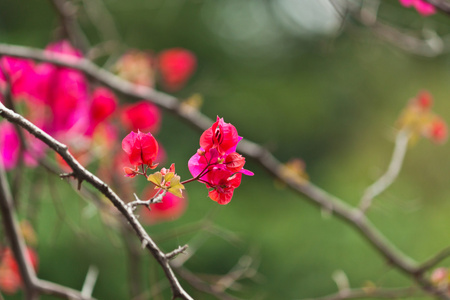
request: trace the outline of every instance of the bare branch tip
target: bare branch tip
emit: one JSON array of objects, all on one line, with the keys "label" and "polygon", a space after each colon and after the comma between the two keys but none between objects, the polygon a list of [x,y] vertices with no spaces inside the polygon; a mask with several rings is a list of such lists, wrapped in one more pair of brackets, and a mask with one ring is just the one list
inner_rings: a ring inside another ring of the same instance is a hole
[{"label": "bare branch tip", "polygon": [[180,246],[176,249],[171,252],[170,252],[165,255],[167,259],[171,260],[172,259],[173,259],[180,254],[185,252],[187,250],[188,246],[187,244],[183,246]]}]

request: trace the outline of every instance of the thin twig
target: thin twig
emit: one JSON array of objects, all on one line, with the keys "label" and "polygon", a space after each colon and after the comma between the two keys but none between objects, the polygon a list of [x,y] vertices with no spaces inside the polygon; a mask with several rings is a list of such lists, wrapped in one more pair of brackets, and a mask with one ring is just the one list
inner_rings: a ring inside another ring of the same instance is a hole
[{"label": "thin twig", "polygon": [[253,262],[253,258],[248,255],[243,255],[238,261],[238,262],[226,275],[221,277],[213,286],[215,290],[224,291],[228,289],[237,281],[242,278],[246,276],[246,275],[251,269]]},{"label": "thin twig", "polygon": [[99,271],[97,267],[92,265],[90,265],[88,271],[81,292],[82,296],[87,298],[91,297],[94,288],[98,277]]},{"label": "thin twig", "polygon": [[224,291],[214,289],[210,284],[201,279],[193,273],[188,270],[185,268],[181,267],[177,267],[176,269],[177,273],[192,286],[196,289],[203,292],[213,295],[217,298],[223,300],[236,300],[240,299],[223,292]]},{"label": "thin twig", "polygon": [[185,252],[188,247],[188,245],[183,245],[185,246],[180,246],[176,249],[166,254],[166,257],[171,260],[178,256],[180,254]]},{"label": "thin twig", "polygon": [[[24,165],[24,156],[27,145],[24,134],[20,127],[14,124],[15,130],[19,139],[19,148],[17,161],[18,161],[15,171],[14,178],[12,184],[11,191],[14,203],[17,208],[19,201],[19,193],[23,181]],[[5,68],[4,64],[0,64],[0,71],[3,75],[5,79],[6,84],[2,92],[4,100],[6,106],[16,112],[15,102],[14,104],[12,93],[12,80],[10,75]]]},{"label": "thin twig", "polygon": [[397,135],[396,139],[395,146],[391,160],[387,170],[379,179],[366,189],[360,203],[359,207],[362,212],[366,212],[372,204],[373,199],[387,189],[395,180],[397,178],[402,166],[408,145],[410,134],[408,131],[402,130]]},{"label": "thin twig", "polygon": [[447,258],[450,257],[450,247],[447,247],[426,261],[421,264],[418,268],[418,272],[422,273],[427,271],[434,267],[442,261]]},{"label": "thin twig", "polygon": [[147,206],[150,210],[150,204],[161,203],[163,199],[167,192],[167,190],[164,190],[161,192],[158,191],[157,195],[148,200],[142,200],[138,198],[136,194],[134,194],[136,200],[128,203],[127,205],[130,210],[133,211],[135,210],[138,205],[142,205]]},{"label": "thin twig", "polygon": [[60,20],[61,27],[65,37],[70,41],[72,45],[79,49],[84,53],[87,51],[89,43],[86,37],[82,32],[76,20],[75,15],[76,9],[72,3],[68,1],[62,0],[50,0],[57,13]]},{"label": "thin twig", "polygon": [[22,280],[24,284],[26,299],[30,300],[37,299],[39,294],[47,294],[57,296],[68,299],[79,299],[81,300],[94,299],[90,297],[83,297],[80,292],[71,289],[54,283],[38,279],[31,265],[28,255],[26,255],[26,249],[24,240],[22,235],[19,233],[20,231],[14,207],[12,203],[11,195],[2,165],[0,163],[0,208],[2,219],[6,234],[18,265]]},{"label": "thin twig", "polygon": [[448,1],[444,0],[425,0],[425,2],[427,2],[431,4],[437,8],[440,11],[448,15],[450,15],[450,4]]},{"label": "thin twig", "polygon": [[323,297],[315,298],[309,298],[304,300],[337,300],[354,299],[375,298],[380,299],[384,298],[387,299],[408,298],[412,296],[417,296],[421,294],[419,289],[414,287],[396,288],[389,289],[372,287],[367,287],[369,288],[354,289],[337,292],[337,293]]},{"label": "thin twig", "polygon": [[[379,20],[376,14],[376,10],[371,9],[367,9],[367,5],[362,7],[357,3],[350,1],[337,1],[331,0],[334,4],[335,8],[341,5],[341,9],[349,13],[356,20],[371,30],[379,38],[387,42],[404,51],[417,55],[428,57],[434,57],[450,52],[450,40],[449,36],[439,36],[435,31],[424,29],[420,35],[418,32],[397,28],[393,25],[387,24]],[[432,0],[437,2],[440,0]],[[423,34],[423,38],[419,36]],[[372,1],[368,1],[367,2],[372,3]]]},{"label": "thin twig", "polygon": [[20,228],[16,215],[11,194],[4,169],[2,164],[0,164],[0,207],[4,229],[9,241],[10,246],[14,255],[16,261],[18,265],[22,280],[24,284],[24,291],[27,299],[36,299],[38,295],[35,287],[36,285],[36,275],[27,254],[25,243],[23,236],[19,234]]}]

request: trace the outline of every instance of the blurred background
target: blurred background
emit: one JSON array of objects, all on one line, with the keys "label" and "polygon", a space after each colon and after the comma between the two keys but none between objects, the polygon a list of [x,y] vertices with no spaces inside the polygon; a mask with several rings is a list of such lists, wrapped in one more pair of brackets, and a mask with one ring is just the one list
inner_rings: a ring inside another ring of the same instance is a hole
[{"label": "blurred background", "polygon": [[[339,11],[326,0],[247,0],[208,1],[194,0],[103,0],[84,1],[71,1],[77,9],[78,23],[92,45],[105,41],[114,41],[107,56],[98,57],[95,62],[107,68],[129,48],[155,52],[179,46],[191,51],[197,56],[198,68],[186,86],[174,94],[183,100],[198,92],[203,98],[202,112],[213,119],[218,115],[237,127],[240,136],[268,147],[282,163],[298,157],[304,161],[311,181],[347,202],[356,206],[365,188],[386,170],[394,145],[396,119],[409,100],[422,90],[429,90],[435,98],[434,110],[446,120],[450,120],[449,84],[450,80],[450,60],[444,45],[441,52],[419,55],[386,41],[373,27],[366,26],[357,17]],[[197,182],[187,185],[188,209],[179,219],[146,227],[166,252],[186,243],[196,243],[199,247],[196,254],[186,262],[186,267],[200,276],[227,274],[242,257],[250,257],[257,273],[239,283],[231,294],[247,299],[298,299],[323,296],[338,291],[332,275],[342,270],[347,276],[352,287],[375,286],[393,287],[410,285],[409,279],[393,269],[348,225],[312,205],[305,199],[280,185],[252,160],[245,165],[256,174],[243,179],[230,204],[222,207],[209,199],[205,187]],[[41,168],[28,170],[24,183],[22,213],[31,209],[35,212],[33,227],[37,233],[39,261],[38,277],[80,289],[90,264],[99,267],[99,276],[93,295],[99,299],[128,299],[127,256],[117,232],[104,225],[98,213],[69,186]],[[440,146],[422,138],[409,149],[400,176],[389,190],[377,197],[368,215],[382,232],[411,257],[422,261],[450,244],[449,225],[450,197],[448,143]],[[7,1],[0,1],[0,42],[42,48],[58,38],[58,17],[49,1]],[[162,126],[157,138],[165,147],[169,163],[174,162],[182,179],[190,178],[187,162],[197,149],[200,134],[172,115],[163,112]],[[426,18],[392,0],[380,2],[377,18],[396,28],[407,29],[410,35],[428,38],[430,32],[445,36],[450,20],[439,14]],[[154,286],[162,272],[149,255],[144,255],[141,270],[147,288]],[[206,219],[214,221],[218,228],[215,233],[186,229],[186,225]],[[195,299],[216,299],[189,287],[183,283]],[[168,299],[166,281],[161,279],[163,292],[153,299]],[[57,197],[51,195],[48,185],[57,185]],[[148,184],[139,178],[138,193]],[[5,299],[21,299],[23,295],[19,292]],[[120,96],[122,102],[134,101]]]}]

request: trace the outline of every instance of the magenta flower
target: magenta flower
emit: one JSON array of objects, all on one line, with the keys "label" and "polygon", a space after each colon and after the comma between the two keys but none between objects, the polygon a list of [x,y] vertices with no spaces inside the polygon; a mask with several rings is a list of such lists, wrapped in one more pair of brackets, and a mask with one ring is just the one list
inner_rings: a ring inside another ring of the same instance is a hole
[{"label": "magenta flower", "polygon": [[[163,197],[162,202],[153,204],[150,205],[150,210],[146,208],[142,208],[141,214],[143,222],[149,224],[153,224],[168,221],[172,221],[177,219],[183,215],[186,210],[187,206],[187,199],[186,194],[187,193],[183,192],[183,197],[178,197],[172,194],[173,193],[168,193]],[[158,189],[156,189],[151,185],[144,193],[145,196],[144,199],[149,199],[153,197]]]},{"label": "magenta flower", "polygon": [[115,95],[108,88],[100,87],[95,89],[92,95],[92,99],[89,110],[89,127],[86,133],[88,135],[92,135],[97,126],[101,123],[108,119],[115,111],[117,107],[117,99]]},{"label": "magenta flower", "polygon": [[[6,170],[14,168],[17,164],[19,159],[20,139],[17,133],[16,129],[13,124],[6,122],[0,122],[0,162]],[[25,132],[24,135],[28,148],[24,153],[23,157],[24,161],[27,166],[36,166],[37,163],[36,159],[40,158],[45,154],[46,146],[43,142],[39,140],[27,132]]]},{"label": "magenta flower", "polygon": [[153,104],[148,101],[143,100],[134,104],[128,105],[124,107],[121,113],[121,120],[127,129],[131,131],[135,131],[139,130],[148,131],[155,133],[159,130],[161,119],[161,115],[160,111],[157,106]]},{"label": "magenta flower", "polygon": [[232,172],[224,170],[217,169],[210,172],[207,174],[208,181],[206,184],[208,188],[213,189],[209,191],[209,196],[212,200],[217,202],[222,205],[228,204],[230,202],[234,192],[234,189],[240,185],[242,177],[242,174],[238,173],[234,174]]},{"label": "magenta flower", "polygon": [[152,168],[157,166],[152,164],[157,155],[158,151],[158,144],[156,140],[151,133],[143,133],[139,131],[136,133],[132,131],[123,139],[122,144],[122,148],[128,155],[130,163],[134,166],[137,166],[145,164]]},{"label": "magenta flower", "polygon": [[159,70],[161,74],[162,81],[165,88],[170,91],[176,91],[182,88],[193,73],[196,68],[196,59],[195,55],[191,52],[185,49],[179,48],[174,48],[163,51],[159,54],[158,61]]},{"label": "magenta flower", "polygon": [[238,136],[238,133],[236,129],[233,125],[224,122],[223,118],[219,118],[217,115],[217,121],[208,129],[201,135],[200,140],[200,145],[207,153],[211,149],[216,149],[221,155],[232,152],[235,152],[237,144],[242,138]]},{"label": "magenta flower", "polygon": [[[87,81],[84,75],[78,71],[66,68],[58,67],[49,63],[43,63],[35,67],[35,77],[32,95],[37,99],[48,106],[48,111],[52,114],[46,118],[47,120],[44,130],[50,133],[64,132],[67,137],[66,131],[70,129],[74,132],[80,133],[86,130],[87,124],[87,120],[86,116],[89,115],[89,98]],[[73,47],[67,42],[63,41],[49,45],[46,49],[49,53],[54,52],[67,54],[68,58],[72,57],[77,58],[81,56],[81,52]]]},{"label": "magenta flower", "polygon": [[188,163],[189,170],[194,178],[200,182],[205,183],[209,190],[209,197],[220,204],[226,204],[230,202],[235,188],[239,187],[243,174],[253,176],[254,173],[243,168],[245,164],[245,158],[236,151],[237,144],[243,138],[238,136],[236,128],[232,125],[224,122],[222,118],[217,117],[217,121],[201,135],[200,142],[201,148],[190,159]]},{"label": "magenta flower", "polygon": [[399,0],[402,6],[409,7],[413,6],[419,13],[420,14],[424,16],[428,16],[433,14],[436,13],[436,9],[433,5],[426,2],[422,0]]},{"label": "magenta flower", "polygon": [[76,58],[81,58],[83,55],[81,51],[75,48],[71,45],[69,41],[65,40],[61,40],[50,44],[46,47],[46,50],[52,53],[64,54]]},{"label": "magenta flower", "polygon": [[12,169],[17,163],[18,158],[19,154],[20,141],[16,131],[14,127],[11,123],[7,122],[0,122],[0,162],[6,170]]},{"label": "magenta flower", "polygon": [[[0,58],[0,62],[1,66],[8,75],[11,84],[11,88],[12,96],[16,98],[21,97],[27,97],[31,92],[33,84],[34,77],[34,63],[30,60],[22,59],[11,57],[4,57]],[[0,85],[6,82],[7,79],[3,73],[4,72],[0,72]]]}]

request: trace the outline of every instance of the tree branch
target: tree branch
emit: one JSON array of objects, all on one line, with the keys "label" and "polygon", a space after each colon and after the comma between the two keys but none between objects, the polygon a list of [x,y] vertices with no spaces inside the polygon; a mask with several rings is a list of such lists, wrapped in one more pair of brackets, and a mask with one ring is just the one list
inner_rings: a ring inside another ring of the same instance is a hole
[{"label": "tree branch", "polygon": [[24,283],[25,295],[27,300],[37,299],[39,293],[53,295],[68,299],[79,299],[83,300],[94,299],[90,297],[83,297],[80,292],[71,289],[60,285],[43,280],[37,278],[26,253],[25,243],[21,234],[19,234],[20,231],[17,219],[15,215],[15,211],[5,174],[4,169],[0,163],[0,208],[2,219],[6,234],[18,265],[21,276]]},{"label": "tree branch", "polygon": [[30,122],[21,116],[8,109],[0,102],[0,115],[9,121],[20,126],[45,143],[62,157],[72,169],[74,174],[79,181],[84,181],[88,182],[108,198],[127,220],[130,224],[143,244],[151,253],[161,266],[168,280],[169,280],[174,298],[192,299],[186,291],[182,288],[169,264],[169,260],[150,237],[134,215],[129,210],[126,204],[102,181],[83,167],[69,152],[67,146],[59,142]]},{"label": "tree branch", "polygon": [[309,298],[306,300],[337,300],[354,299],[373,298],[382,299],[380,298],[392,299],[405,298],[413,296],[418,296],[416,295],[421,291],[416,288],[412,287],[400,288],[384,289],[380,288],[372,288],[368,287],[370,288],[355,289],[340,291],[334,294],[323,297],[317,298]]},{"label": "tree branch", "polygon": [[9,188],[5,172],[2,164],[0,162],[0,207],[3,224],[11,248],[18,265],[19,269],[24,285],[24,291],[27,299],[36,299],[37,295],[37,292],[35,288],[36,282],[36,276],[26,251],[25,241],[20,233],[19,235],[20,229],[15,213],[13,201]]},{"label": "tree branch", "polygon": [[360,210],[364,212],[371,206],[373,199],[387,189],[395,180],[397,178],[402,166],[408,145],[409,137],[410,135],[408,131],[402,130],[397,135],[396,139],[395,146],[391,160],[387,170],[378,180],[366,189],[362,198],[359,206]]},{"label": "tree branch", "polygon": [[435,255],[426,261],[421,264],[418,268],[418,272],[422,273],[425,272],[434,267],[442,261],[450,256],[450,247],[447,247],[440,252]]},{"label": "tree branch", "polygon": [[450,4],[448,1],[442,0],[425,0],[425,2],[427,2],[431,4],[437,8],[440,11],[448,15],[450,15]]},{"label": "tree branch", "polygon": [[87,38],[83,35],[80,29],[75,17],[76,9],[72,3],[68,1],[62,0],[50,0],[60,20],[61,27],[64,35],[75,47],[79,49],[84,53],[86,53],[88,44]]}]

